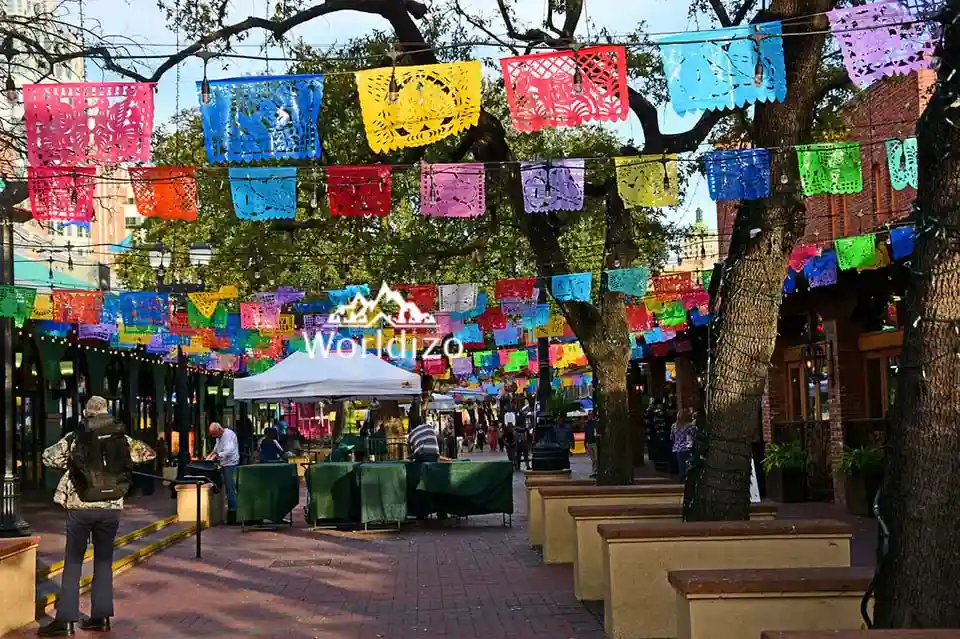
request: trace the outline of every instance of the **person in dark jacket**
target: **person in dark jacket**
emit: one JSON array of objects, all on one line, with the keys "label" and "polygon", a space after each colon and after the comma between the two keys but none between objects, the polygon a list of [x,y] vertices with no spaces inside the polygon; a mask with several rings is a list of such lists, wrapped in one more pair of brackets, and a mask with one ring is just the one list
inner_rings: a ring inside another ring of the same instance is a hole
[{"label": "person in dark jacket", "polygon": [[278,431],[273,427],[267,427],[264,432],[264,436],[260,441],[258,447],[258,463],[273,463],[280,462],[285,460],[285,452],[278,440]]}]

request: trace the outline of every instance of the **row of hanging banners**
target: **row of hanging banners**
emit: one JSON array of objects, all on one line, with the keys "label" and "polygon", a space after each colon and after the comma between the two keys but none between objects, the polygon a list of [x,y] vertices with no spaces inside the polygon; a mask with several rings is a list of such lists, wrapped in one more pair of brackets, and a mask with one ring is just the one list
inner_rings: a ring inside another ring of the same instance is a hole
[{"label": "row of hanging banners", "polygon": [[[0,316],[12,318],[19,327],[30,318],[40,333],[65,337],[75,325],[80,342],[107,342],[111,348],[132,349],[142,345],[147,352],[173,361],[182,348],[194,365],[225,372],[254,374],[265,371],[291,352],[308,350],[307,338],[317,335],[352,341],[350,347],[379,350],[390,338],[416,339],[451,336],[463,345],[465,352],[451,357],[434,355],[418,358],[413,344],[404,344],[395,352],[385,352],[397,365],[445,379],[477,383],[506,374],[514,377],[520,388],[531,388],[524,374],[536,375],[539,368],[537,338],[550,338],[549,363],[556,369],[587,366],[585,354],[563,316],[551,314],[549,305],[535,303],[539,293],[535,277],[499,280],[494,287],[495,306],[477,284],[399,285],[393,288],[421,311],[432,311],[436,325],[404,335],[383,326],[372,328],[341,327],[330,315],[371,298],[367,284],[326,291],[326,299],[307,301],[303,293],[283,286],[275,292],[256,294],[254,301],[238,301],[235,287],[224,287],[217,291],[172,295],[165,293],[56,290],[49,294],[25,287],[0,287]],[[606,289],[625,294],[627,325],[632,338],[631,359],[643,359],[690,351],[693,344],[682,335],[689,326],[706,326],[710,321],[708,292],[713,271],[681,272],[651,277],[645,267],[604,271]],[[801,274],[811,289],[836,284],[839,270],[868,270],[882,268],[913,253],[915,234],[914,226],[899,226],[881,234],[873,233],[838,239],[829,251],[813,245],[796,246],[791,256],[783,290],[786,295],[798,289]],[[556,300],[590,303],[593,286],[592,272],[553,276],[548,284]],[[569,376],[556,384],[584,384],[584,377]]]},{"label": "row of hanging banners", "polygon": [[[24,86],[29,192],[34,218],[84,223],[93,219],[97,168],[150,163],[155,85],[140,83],[67,83]],[[207,159],[212,164],[245,164],[283,160],[321,160],[320,120],[324,81],[322,74],[224,79],[198,84]],[[679,114],[785,100],[787,89],[780,21],[659,37],[671,103]],[[477,124],[481,108],[482,77],[480,60],[435,65],[382,67],[355,72],[363,122],[370,147],[376,153],[431,144]],[[520,132],[627,119],[629,112],[625,47],[609,45],[506,58],[501,63],[513,127]],[[930,67],[939,27],[928,19],[941,3],[930,0],[887,0],[828,12],[850,78],[861,87],[883,77]],[[297,206],[297,167],[239,166],[228,170],[236,216],[252,220],[295,218]],[[477,163],[421,165],[420,213],[433,217],[472,217],[483,214],[485,206],[485,165]],[[331,215],[388,215],[391,204],[391,169],[388,165],[323,166]],[[190,220],[197,217],[196,168],[133,166],[129,170],[139,212],[145,216]],[[859,192],[862,188],[860,149],[856,141],[801,145],[796,150],[805,195]],[[582,209],[585,163],[581,158],[520,163],[526,212]],[[712,199],[759,199],[770,194],[770,150],[750,150],[709,152],[704,159]],[[620,194],[628,206],[665,206],[678,204],[677,156],[615,157]],[[889,140],[887,150],[892,183],[898,188],[916,185],[916,140]],[[313,192],[320,179],[313,168]]]}]

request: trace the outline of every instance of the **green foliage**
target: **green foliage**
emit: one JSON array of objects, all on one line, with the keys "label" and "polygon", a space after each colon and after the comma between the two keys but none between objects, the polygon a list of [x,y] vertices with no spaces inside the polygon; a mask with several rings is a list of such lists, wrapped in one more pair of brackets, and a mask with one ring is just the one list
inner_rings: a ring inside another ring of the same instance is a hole
[{"label": "green foliage", "polygon": [[799,442],[788,442],[783,444],[778,444],[774,443],[768,444],[765,456],[762,463],[764,471],[767,474],[776,469],[783,470],[806,470],[808,458],[807,451],[801,446]]},{"label": "green foliage", "polygon": [[835,467],[838,472],[846,476],[852,476],[861,474],[881,471],[885,461],[885,450],[881,445],[860,446],[855,449],[845,446],[839,458]]},{"label": "green foliage", "polygon": [[[153,154],[158,165],[197,165],[200,214],[196,222],[147,219],[134,250],[121,257],[119,271],[128,288],[152,288],[156,276],[147,264],[147,249],[160,240],[174,253],[169,279],[196,280],[199,275],[189,266],[188,247],[192,242],[210,242],[216,253],[204,275],[210,289],[226,284],[238,285],[241,295],[286,284],[313,293],[351,283],[477,282],[490,287],[497,279],[536,275],[533,254],[514,217],[509,190],[516,179],[517,165],[487,168],[487,213],[476,219],[442,219],[419,216],[416,211],[419,194],[419,164],[411,160],[411,150],[375,156],[366,142],[352,71],[384,64],[392,40],[380,31],[332,50],[320,51],[301,43],[292,48],[298,61],[287,70],[291,73],[325,73],[324,106],[320,120],[326,164],[366,164],[379,162],[393,165],[393,209],[387,218],[330,217],[321,165],[298,162],[298,209],[295,224],[239,221],[233,212],[226,167],[207,165],[198,111],[183,111],[158,131]],[[507,126],[507,140],[517,160],[569,157],[601,158],[619,154],[622,144],[609,130],[594,126],[519,134]],[[601,267],[605,229],[602,198],[588,198],[584,211],[555,214],[561,244],[570,271],[598,271]],[[657,211],[637,210],[632,217],[642,262],[657,268],[664,262],[677,233]],[[421,26],[428,41],[458,36],[448,14],[430,12]],[[510,121],[501,79],[485,83],[484,107],[505,122]],[[460,139],[454,136],[422,150],[423,162],[449,162]],[[614,178],[612,168],[589,162],[587,180],[600,183]],[[442,48],[439,54],[450,60],[470,57],[470,48]]]}]

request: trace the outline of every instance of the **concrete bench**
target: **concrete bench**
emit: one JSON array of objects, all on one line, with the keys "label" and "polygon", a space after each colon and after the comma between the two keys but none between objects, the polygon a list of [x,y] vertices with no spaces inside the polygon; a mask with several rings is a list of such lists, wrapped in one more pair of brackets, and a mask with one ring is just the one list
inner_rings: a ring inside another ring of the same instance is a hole
[{"label": "concrete bench", "polygon": [[574,563],[576,536],[573,518],[569,515],[569,507],[579,505],[613,505],[682,504],[684,486],[681,484],[655,484],[620,486],[557,486],[540,488],[543,516],[543,561],[548,564]]},{"label": "concrete bench", "polygon": [[668,571],[746,568],[849,567],[853,527],[847,523],[829,520],[774,520],[756,521],[626,524],[608,524],[597,527],[603,542],[603,561],[606,590],[604,594],[605,631],[609,638],[632,639],[678,637],[676,594],[667,579]]},{"label": "concrete bench", "polygon": [[747,569],[672,571],[668,573],[668,580],[677,593],[678,639],[739,639],[758,636],[762,631],[772,629],[796,630],[858,629],[864,627],[860,611],[861,600],[873,576],[873,570],[865,568],[788,568],[784,569]]},{"label": "concrete bench", "polygon": [[[603,599],[605,588],[605,576],[603,570],[603,543],[598,532],[598,526],[606,524],[631,523],[682,522],[682,504],[651,504],[649,505],[590,505],[572,506],[567,509],[574,521],[575,529],[574,585],[577,598],[583,601],[594,601]],[[776,503],[767,501],[759,504],[751,505],[750,515],[752,520],[771,520],[776,518],[778,509]]]},{"label": "concrete bench", "polygon": [[890,630],[866,630],[854,631],[840,630],[818,631],[768,631],[761,633],[761,639],[960,639],[960,630],[946,629],[915,630],[907,629],[892,629]]},{"label": "concrete bench", "polygon": [[0,539],[0,636],[18,629],[34,622],[36,603],[37,557],[39,537],[28,537],[24,538]]},{"label": "concrete bench", "polygon": [[[541,546],[543,542],[542,502],[540,498],[540,488],[544,487],[565,486],[596,486],[594,479],[574,480],[554,477],[528,476],[524,477],[527,491],[528,536],[531,547]],[[663,484],[668,483],[669,478],[652,477],[635,479],[634,485]],[[565,472],[563,471],[540,471],[544,472]]]}]

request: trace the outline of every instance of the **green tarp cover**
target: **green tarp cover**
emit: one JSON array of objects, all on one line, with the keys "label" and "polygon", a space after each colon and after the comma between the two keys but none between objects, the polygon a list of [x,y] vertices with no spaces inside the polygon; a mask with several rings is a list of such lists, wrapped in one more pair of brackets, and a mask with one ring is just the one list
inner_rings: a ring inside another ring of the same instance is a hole
[{"label": "green tarp cover", "polygon": [[422,464],[415,486],[418,493],[425,493],[431,504],[431,510],[461,516],[500,513],[513,514],[513,464],[509,461],[475,462],[439,462]]},{"label": "green tarp cover", "polygon": [[403,462],[382,462],[371,464],[361,464],[358,471],[359,475],[361,517],[360,521],[365,524],[373,522],[403,522],[407,516],[407,464]]},{"label": "green tarp cover", "polygon": [[310,465],[305,475],[308,496],[307,519],[312,525],[322,520],[331,520],[347,522],[356,522],[360,515],[359,483],[356,470],[361,464],[352,462],[330,462]]},{"label": "green tarp cover", "polygon": [[237,521],[251,521],[266,520],[278,522],[284,519],[299,504],[299,487],[296,464],[276,463],[239,466],[236,470],[237,506]]}]

